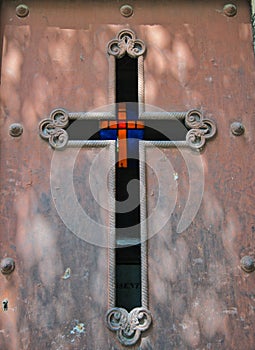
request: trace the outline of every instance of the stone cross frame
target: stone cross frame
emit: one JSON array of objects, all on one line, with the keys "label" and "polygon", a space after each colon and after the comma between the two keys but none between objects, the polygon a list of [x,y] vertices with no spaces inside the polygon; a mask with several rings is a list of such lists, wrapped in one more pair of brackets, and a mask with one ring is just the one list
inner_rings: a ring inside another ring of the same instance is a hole
[{"label": "stone cross frame", "polygon": [[[63,150],[67,147],[108,147],[114,160],[115,158],[115,141],[75,140],[69,140],[68,134],[66,130],[72,121],[77,120],[87,120],[92,119],[100,121],[107,120],[117,120],[115,105],[116,87],[116,76],[115,72],[116,60],[121,58],[125,55],[138,60],[138,119],[142,121],[150,120],[179,120],[184,124],[188,131],[186,135],[186,139],[181,141],[139,141],[139,162],[140,180],[144,185],[146,191],[145,166],[145,155],[146,147],[161,147],[165,148],[178,147],[186,147],[198,151],[202,149],[208,139],[212,138],[216,132],[216,124],[211,120],[203,117],[203,113],[199,110],[195,109],[185,112],[151,112],[145,110],[144,91],[144,54],[146,50],[145,44],[142,40],[136,39],[135,33],[129,29],[124,29],[119,32],[116,38],[112,40],[108,43],[109,66],[109,100],[110,110],[103,112],[69,112],[60,108],[53,110],[48,118],[41,121],[39,125],[39,132],[41,137],[49,142],[52,147],[57,150]],[[140,338],[142,332],[148,329],[152,321],[152,316],[149,310],[148,295],[148,290],[147,238],[148,239],[146,223],[146,196],[143,197],[141,192],[140,198],[144,198],[140,204],[140,222],[141,262],[141,305],[135,308],[129,312],[123,308],[116,306],[116,282],[115,269],[116,259],[115,255],[116,239],[115,214],[115,203],[114,199],[115,187],[115,170],[113,169],[109,177],[109,181],[108,185],[113,199],[110,206],[109,218],[110,226],[108,231],[109,237],[109,253],[108,264],[109,268],[108,305],[108,310],[105,315],[106,323],[109,329],[116,332],[119,340],[121,344],[128,346],[134,345]]]}]

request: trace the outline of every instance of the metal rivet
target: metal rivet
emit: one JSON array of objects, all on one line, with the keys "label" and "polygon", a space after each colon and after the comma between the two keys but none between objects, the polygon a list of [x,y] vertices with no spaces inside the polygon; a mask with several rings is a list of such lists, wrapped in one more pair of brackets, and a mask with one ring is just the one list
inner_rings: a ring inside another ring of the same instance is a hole
[{"label": "metal rivet", "polygon": [[130,17],[133,13],[133,7],[129,5],[125,4],[127,5],[122,5],[120,9],[120,12],[122,16],[126,17]]},{"label": "metal rivet", "polygon": [[1,272],[2,274],[7,275],[11,274],[14,271],[15,267],[15,263],[13,259],[8,257],[7,257],[3,259],[2,258],[0,266]]},{"label": "metal rivet", "polygon": [[9,130],[9,134],[13,137],[20,137],[18,136],[22,135],[23,131],[23,126],[21,124],[17,123],[14,123],[10,125]]},{"label": "metal rivet", "polygon": [[254,259],[250,256],[244,256],[241,260],[241,267],[245,272],[250,273],[254,271],[255,269],[255,263]]},{"label": "metal rivet", "polygon": [[232,17],[236,15],[237,13],[237,7],[233,4],[226,4],[223,9],[224,14],[229,17]]},{"label": "metal rivet", "polygon": [[29,12],[29,8],[28,6],[24,4],[21,4],[17,6],[16,9],[16,14],[17,16],[22,18],[28,16]]},{"label": "metal rivet", "polygon": [[245,129],[242,123],[240,122],[233,122],[231,125],[231,131],[233,135],[238,136],[242,135],[244,133]]}]

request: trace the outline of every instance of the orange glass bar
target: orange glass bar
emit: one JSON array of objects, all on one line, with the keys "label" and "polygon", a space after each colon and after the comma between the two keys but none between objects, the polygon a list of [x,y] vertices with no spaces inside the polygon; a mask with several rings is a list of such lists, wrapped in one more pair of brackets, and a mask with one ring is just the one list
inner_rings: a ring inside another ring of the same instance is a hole
[{"label": "orange glass bar", "polygon": [[122,167],[126,168],[127,166],[127,139],[126,141],[127,134],[126,130],[120,129],[118,131],[119,153],[118,154],[118,167]]},{"label": "orange glass bar", "polygon": [[144,123],[139,121],[135,124],[137,124],[137,128],[140,129],[144,128]]},{"label": "orange glass bar", "polygon": [[133,121],[129,121],[127,124],[127,128],[130,129],[135,129],[136,127],[136,123]]},{"label": "orange glass bar", "polygon": [[126,120],[126,111],[119,111],[118,114],[118,119],[121,120]]},{"label": "orange glass bar", "polygon": [[110,121],[109,123],[109,127],[115,129],[116,129],[118,125],[117,121]]},{"label": "orange glass bar", "polygon": [[101,129],[106,128],[108,128],[108,121],[101,121],[100,123],[100,127]]}]

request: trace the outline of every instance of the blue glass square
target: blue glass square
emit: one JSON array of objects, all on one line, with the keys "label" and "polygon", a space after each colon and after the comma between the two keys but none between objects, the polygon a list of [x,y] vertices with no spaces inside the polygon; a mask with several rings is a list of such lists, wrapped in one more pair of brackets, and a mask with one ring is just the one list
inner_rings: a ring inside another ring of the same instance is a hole
[{"label": "blue glass square", "polygon": [[[138,160],[139,158],[139,140],[142,140],[143,138],[144,133],[143,129],[139,130],[134,130],[130,129],[129,131],[128,129],[127,151],[128,149],[128,165],[131,166],[133,162],[129,159],[133,159]],[[137,163],[134,163],[134,167],[135,165]]]},{"label": "blue glass square", "polygon": [[100,132],[100,139],[103,140],[116,140],[117,138],[117,130],[115,129],[101,129]]}]

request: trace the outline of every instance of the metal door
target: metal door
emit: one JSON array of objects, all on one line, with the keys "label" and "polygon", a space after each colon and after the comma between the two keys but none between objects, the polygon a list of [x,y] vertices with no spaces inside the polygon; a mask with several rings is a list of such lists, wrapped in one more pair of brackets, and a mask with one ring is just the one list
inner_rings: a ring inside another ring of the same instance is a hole
[{"label": "metal door", "polygon": [[[252,38],[250,2],[242,0],[226,5],[225,1],[129,1],[128,5],[115,1],[26,1],[25,5],[19,2],[3,0],[1,4],[1,215],[1,232],[0,255],[1,260],[0,293],[0,346],[2,350],[69,349],[119,350],[127,348],[107,326],[105,319],[112,293],[110,280],[114,272],[112,251],[108,246],[107,236],[111,228],[113,188],[107,171],[113,167],[114,142],[76,150],[72,148],[56,151],[40,137],[38,124],[59,108],[73,112],[105,111],[114,101],[114,80],[109,79],[112,69],[107,44],[123,30],[131,30],[146,46],[143,62],[143,78],[139,87],[146,113],[161,116],[165,113],[196,110],[217,126],[217,135],[198,151],[169,147],[144,147],[141,153],[146,159],[143,175],[145,197],[143,205],[148,217],[145,265],[147,273],[146,291],[152,323],[129,348],[142,350],[157,349],[254,349],[255,278],[253,273],[255,218],[254,191],[254,85],[255,67]],[[91,220],[106,228],[104,237],[89,233],[80,215],[72,210],[74,201]]]}]

